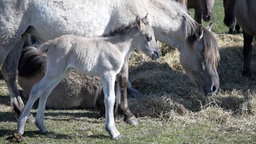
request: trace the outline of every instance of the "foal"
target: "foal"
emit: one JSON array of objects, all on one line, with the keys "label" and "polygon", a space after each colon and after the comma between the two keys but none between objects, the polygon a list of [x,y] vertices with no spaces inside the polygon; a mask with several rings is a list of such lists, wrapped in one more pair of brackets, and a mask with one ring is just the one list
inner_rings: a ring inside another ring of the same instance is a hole
[{"label": "foal", "polygon": [[135,47],[142,51],[153,59],[157,59],[161,55],[156,43],[153,30],[148,24],[146,18],[140,19],[136,19],[135,23],[129,25],[129,26],[121,28],[104,37],[100,37],[88,38],[70,35],[64,35],[44,43],[40,48],[42,51],[47,53],[47,67],[45,76],[38,83],[33,86],[27,103],[18,121],[18,134],[22,135],[24,132],[24,128],[27,117],[34,103],[38,97],[40,97],[39,102],[38,111],[36,117],[36,125],[44,134],[47,130],[44,124],[44,115],[46,100],[53,88],[59,83],[72,68],[76,69],[82,73],[93,75],[97,75],[100,77],[100,81],[103,87],[104,95],[104,101],[106,110],[105,117],[106,119],[105,124],[105,128],[113,139],[119,139],[121,136],[115,125],[113,110],[115,101],[114,85],[116,76],[120,71],[124,63],[124,59],[129,56]]}]

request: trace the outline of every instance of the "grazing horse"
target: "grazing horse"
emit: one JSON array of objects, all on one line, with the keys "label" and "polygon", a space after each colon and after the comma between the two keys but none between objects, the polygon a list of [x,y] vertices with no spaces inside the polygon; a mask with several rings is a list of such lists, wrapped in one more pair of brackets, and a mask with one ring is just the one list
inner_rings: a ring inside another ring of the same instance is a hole
[{"label": "grazing horse", "polygon": [[[218,60],[219,55],[216,41],[213,36],[207,30],[203,28],[198,24],[176,3],[171,1],[167,4],[164,3],[169,1],[167,0],[162,2],[157,0],[153,0],[146,3],[149,7],[149,21],[153,27],[156,35],[156,39],[162,41],[171,46],[176,47],[180,50],[182,63],[187,75],[192,79],[195,85],[196,85],[207,95],[213,94],[218,88],[218,75],[216,69],[216,64]],[[71,95],[63,94],[63,86],[56,87],[55,90],[60,93],[53,92],[55,93],[48,97],[47,106],[53,108],[66,108],[75,107],[92,108],[91,102],[94,101],[93,89],[95,93],[95,84],[98,88],[98,83],[97,79],[93,82],[92,80],[96,77],[86,76],[81,76],[77,73],[75,77],[79,77],[78,79],[84,78],[85,83],[80,85],[86,85],[92,88],[84,88],[89,92],[81,94],[76,94],[79,96],[73,96],[69,93],[67,93]],[[22,82],[20,87],[25,88],[25,93],[29,94],[32,86],[39,78],[43,77],[43,71],[38,71],[35,77],[33,74],[27,78],[19,76],[19,82]],[[125,115],[125,120],[129,119],[129,114],[123,110],[126,104],[127,99],[121,98],[122,101],[118,108],[121,108],[121,112]],[[101,114],[104,114],[104,105],[98,105]],[[207,64],[206,69],[201,68],[200,60]],[[200,58],[198,59],[189,59],[186,57],[189,53],[192,58]],[[104,104],[103,99],[98,99],[99,104]],[[83,101],[81,99],[86,99],[85,103],[79,103],[77,100]],[[73,81],[71,77],[68,77],[66,81]],[[19,69],[21,70],[28,71],[26,67]],[[63,84],[66,88],[71,89],[67,84]],[[78,87],[83,87],[78,84],[72,83]],[[32,63],[28,63],[28,66],[31,67]],[[36,59],[40,62],[40,58]],[[171,26],[170,22],[174,23]],[[36,51],[33,48],[32,51]],[[30,52],[31,55],[34,52]],[[72,73],[73,76],[76,73]],[[75,92],[77,90],[71,90]],[[69,96],[69,99],[65,98]],[[102,98],[104,97],[102,94]],[[161,17],[157,16],[160,15]]]},{"label": "grazing horse", "polygon": [[113,110],[114,112],[115,95],[114,88],[116,76],[120,71],[126,59],[136,47],[154,60],[159,58],[160,54],[155,39],[153,29],[147,24],[146,17],[141,20],[137,19],[134,23],[116,30],[109,35],[102,37],[93,37],[89,38],[85,37],[70,35],[64,35],[44,43],[39,48],[42,52],[46,52],[47,58],[46,72],[44,77],[37,83],[33,86],[27,103],[18,121],[18,128],[17,132],[22,135],[24,132],[25,121],[36,99],[40,96],[38,110],[36,117],[36,124],[40,131],[44,133],[47,131],[44,122],[44,114],[46,102],[49,95],[53,89],[66,75],[71,69],[77,69],[79,72],[91,75],[96,75],[100,77],[100,81],[104,92],[104,101],[106,110],[105,117],[106,117],[105,128],[113,139],[119,139],[121,135],[115,126]]},{"label": "grazing horse", "polygon": [[224,12],[224,19],[223,21],[225,25],[229,27],[229,33],[232,34],[234,33],[234,30],[233,30],[235,26],[236,33],[239,33],[240,29],[240,28],[239,24],[235,21],[235,18],[233,14],[233,10],[235,2],[235,0],[223,0]]},{"label": "grazing horse", "polygon": [[[104,1],[97,0],[91,1],[85,1],[79,0],[75,2],[68,0],[62,1],[38,0],[30,1],[3,3],[0,6],[0,16],[4,18],[0,20],[0,26],[2,30],[0,34],[0,42],[1,52],[0,63],[3,63],[3,57],[13,48],[9,55],[5,61],[6,65],[3,68],[10,93],[11,103],[17,113],[24,108],[22,106],[23,102],[20,100],[15,80],[16,72],[18,63],[18,59],[21,52],[23,41],[18,41],[29,26],[33,31],[32,35],[42,41],[48,40],[64,34],[72,34],[86,36],[97,36],[105,34],[119,26],[127,24],[129,21],[134,20],[135,14],[144,14],[148,13],[148,19],[149,23],[154,29],[157,40],[164,42],[168,45],[178,48],[181,54],[180,57],[184,70],[194,84],[206,95],[212,95],[219,89],[219,79],[217,71],[217,66],[219,59],[219,53],[216,40],[212,34],[197,23],[188,15],[186,10],[183,9],[181,5],[176,2],[171,0],[123,1],[116,0]],[[128,63],[125,63],[117,82],[120,84],[121,100],[120,108],[127,122],[132,124],[137,123],[135,116],[130,111],[128,106],[126,89],[128,76]],[[8,27],[7,18],[9,23],[13,28]],[[14,47],[13,43],[17,44]]]},{"label": "grazing horse", "polygon": [[256,5],[256,1],[254,0],[229,0],[231,1],[227,1],[227,4],[225,8],[230,10],[225,13],[225,18],[227,18],[227,23],[231,23],[233,22],[232,19],[234,17],[236,18],[238,23],[241,27],[243,31],[243,35],[244,39],[243,48],[244,64],[242,74],[245,76],[251,76],[251,65],[252,49],[252,45],[253,39],[256,35],[256,19],[255,21],[256,13],[255,7]]},{"label": "grazing horse", "polygon": [[202,22],[202,18],[203,16],[203,20],[207,22],[213,19],[212,9],[214,5],[214,0],[175,0],[177,1],[181,4],[183,5],[185,4],[189,10],[191,8],[195,9],[194,19],[199,23],[201,24]]}]

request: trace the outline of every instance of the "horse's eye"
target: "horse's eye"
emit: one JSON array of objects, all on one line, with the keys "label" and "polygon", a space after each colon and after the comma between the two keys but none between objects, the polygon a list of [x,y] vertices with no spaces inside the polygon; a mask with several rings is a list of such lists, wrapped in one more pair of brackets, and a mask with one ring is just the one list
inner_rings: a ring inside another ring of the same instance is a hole
[{"label": "horse's eye", "polygon": [[147,41],[151,41],[152,40],[152,36],[148,35],[146,35],[146,37]]}]

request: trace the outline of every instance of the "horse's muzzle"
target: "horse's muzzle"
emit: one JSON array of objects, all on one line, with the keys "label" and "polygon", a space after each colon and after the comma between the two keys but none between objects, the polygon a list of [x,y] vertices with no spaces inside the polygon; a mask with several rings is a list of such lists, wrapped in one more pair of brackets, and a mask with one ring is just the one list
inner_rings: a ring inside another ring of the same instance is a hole
[{"label": "horse's muzzle", "polygon": [[213,85],[209,87],[204,87],[204,90],[205,96],[211,96],[215,94],[217,92],[218,88],[217,86]]},{"label": "horse's muzzle", "polygon": [[152,60],[158,60],[156,59],[160,58],[161,54],[161,51],[154,51],[154,52],[151,57]]}]

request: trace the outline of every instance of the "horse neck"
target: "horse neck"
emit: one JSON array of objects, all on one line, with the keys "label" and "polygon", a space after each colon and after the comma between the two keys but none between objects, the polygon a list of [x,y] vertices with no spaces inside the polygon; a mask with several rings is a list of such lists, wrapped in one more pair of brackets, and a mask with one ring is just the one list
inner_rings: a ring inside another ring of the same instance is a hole
[{"label": "horse neck", "polygon": [[135,38],[136,40],[136,35],[139,31],[137,27],[133,27],[129,32],[114,34],[116,35],[109,37],[106,38],[109,40],[106,40],[112,43],[112,44],[116,46],[121,53],[125,56],[129,54],[134,48],[132,45],[134,41]]},{"label": "horse neck", "polygon": [[198,25],[187,13],[186,9],[183,9],[180,4],[174,1],[170,0],[150,0],[148,1],[148,5],[150,20],[149,18],[150,23],[154,30],[156,39],[165,43],[171,46],[175,47],[179,49],[188,47],[187,43],[187,39],[188,37],[192,32],[194,27],[198,26]]}]

